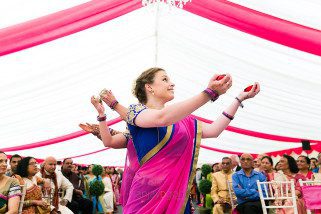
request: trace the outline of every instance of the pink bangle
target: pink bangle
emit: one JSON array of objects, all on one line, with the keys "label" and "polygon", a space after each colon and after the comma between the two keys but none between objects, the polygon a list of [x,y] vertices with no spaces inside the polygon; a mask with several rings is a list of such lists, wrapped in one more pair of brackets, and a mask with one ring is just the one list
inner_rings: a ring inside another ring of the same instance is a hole
[{"label": "pink bangle", "polygon": [[97,116],[97,121],[102,122],[102,121],[106,121],[107,117],[106,118],[106,113],[105,115],[101,117]]},{"label": "pink bangle", "polygon": [[119,101],[116,100],[112,101],[112,102],[109,107],[113,110],[114,110],[115,106],[119,103],[117,102]]},{"label": "pink bangle", "polygon": [[222,114],[229,119],[232,120],[234,119],[234,116],[230,115],[223,111]]},{"label": "pink bangle", "polygon": [[219,95],[218,92],[209,88],[207,88],[202,92],[206,93],[210,98],[212,102],[213,100],[213,102],[218,99]]}]

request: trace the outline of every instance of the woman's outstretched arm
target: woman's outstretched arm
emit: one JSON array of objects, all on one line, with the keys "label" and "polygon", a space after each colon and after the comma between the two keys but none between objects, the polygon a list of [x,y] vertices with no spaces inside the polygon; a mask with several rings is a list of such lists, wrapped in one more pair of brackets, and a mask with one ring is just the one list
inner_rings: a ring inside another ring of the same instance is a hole
[{"label": "woman's outstretched arm", "polygon": [[210,124],[203,123],[202,126],[202,138],[215,138],[219,136],[225,129],[229,124],[234,117],[238,109],[241,104],[241,102],[247,99],[255,97],[259,92],[260,91],[260,87],[259,83],[255,83],[251,90],[252,91],[246,92],[242,91],[233,101],[227,109],[218,117],[216,121],[215,121]]},{"label": "woman's outstretched arm", "polygon": [[[162,110],[152,109],[147,109],[138,114],[135,120],[135,124],[140,127],[148,128],[151,127],[158,127],[167,126],[173,124],[189,115],[209,101],[211,97],[206,93],[202,92],[197,95],[183,101],[171,105],[165,106]],[[232,80],[231,76],[227,74],[224,78],[220,80],[215,80],[219,76],[215,75],[209,80],[208,88],[216,92],[220,95],[224,94],[232,85]]]}]

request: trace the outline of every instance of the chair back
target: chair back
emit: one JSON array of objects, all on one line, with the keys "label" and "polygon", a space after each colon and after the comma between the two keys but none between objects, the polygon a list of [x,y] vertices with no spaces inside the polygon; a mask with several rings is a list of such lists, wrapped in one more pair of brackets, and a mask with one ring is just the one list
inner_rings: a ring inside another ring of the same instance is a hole
[{"label": "chair back", "polygon": [[26,184],[22,184],[24,185],[20,185],[21,190],[22,194],[19,204],[18,213],[21,214],[23,209],[24,202],[26,193],[26,188],[27,190]]},{"label": "chair back", "polygon": [[232,186],[232,181],[227,180],[228,191],[231,205],[232,209],[232,210],[236,208],[237,205],[236,196]]},{"label": "chair back", "polygon": [[321,209],[321,199],[320,201],[321,195],[321,181],[316,180],[312,181],[311,180],[303,181],[301,178],[299,181],[302,191],[303,200],[305,201],[305,205],[307,209],[307,213],[311,213],[311,210]]},{"label": "chair back", "polygon": [[[258,189],[263,211],[264,214],[268,213],[267,209],[288,208],[286,209],[292,208],[294,214],[298,214],[295,190],[294,180],[289,180],[291,181],[275,181],[263,182],[257,181],[257,183]],[[284,201],[289,201],[292,203],[286,204],[288,203],[284,204]]]}]

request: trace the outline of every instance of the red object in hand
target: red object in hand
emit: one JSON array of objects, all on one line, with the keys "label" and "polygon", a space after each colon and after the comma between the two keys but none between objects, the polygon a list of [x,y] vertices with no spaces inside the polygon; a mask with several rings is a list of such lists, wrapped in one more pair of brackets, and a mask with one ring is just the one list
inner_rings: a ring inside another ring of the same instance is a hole
[{"label": "red object in hand", "polygon": [[[254,85],[251,85],[247,87],[244,89],[244,92],[248,92],[252,90],[250,89],[252,89]],[[254,91],[255,91],[257,87],[256,85]]]},{"label": "red object in hand", "polygon": [[224,73],[223,75],[219,75],[216,79],[216,80],[220,80],[224,78],[226,75]]}]

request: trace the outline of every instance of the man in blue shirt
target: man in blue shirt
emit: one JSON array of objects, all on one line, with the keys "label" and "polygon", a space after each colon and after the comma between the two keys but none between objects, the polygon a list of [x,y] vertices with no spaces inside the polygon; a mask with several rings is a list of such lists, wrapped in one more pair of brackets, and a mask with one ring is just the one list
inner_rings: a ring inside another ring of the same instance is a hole
[{"label": "man in blue shirt", "polygon": [[253,156],[250,154],[242,154],[240,160],[242,169],[239,171],[233,174],[232,179],[233,183],[233,187],[237,200],[238,204],[236,208],[240,214],[259,214],[263,213],[261,204],[259,196],[257,184],[257,180],[261,181],[266,181],[266,177],[260,172],[255,171],[253,168]]}]

